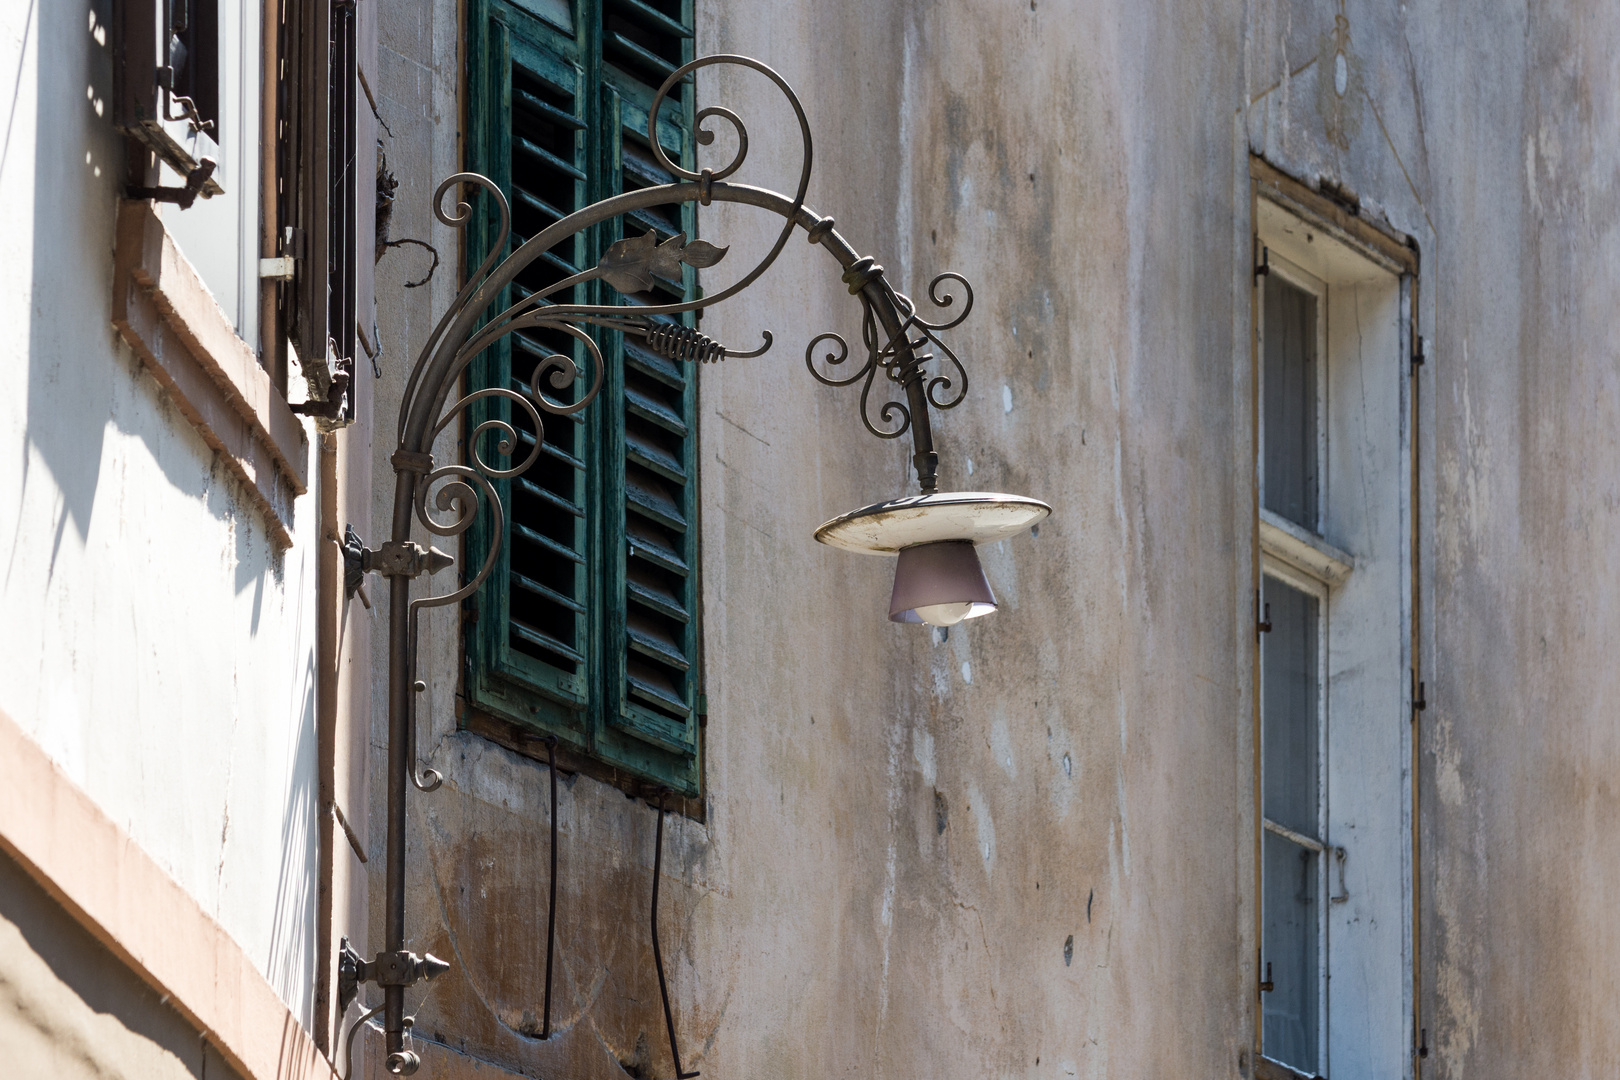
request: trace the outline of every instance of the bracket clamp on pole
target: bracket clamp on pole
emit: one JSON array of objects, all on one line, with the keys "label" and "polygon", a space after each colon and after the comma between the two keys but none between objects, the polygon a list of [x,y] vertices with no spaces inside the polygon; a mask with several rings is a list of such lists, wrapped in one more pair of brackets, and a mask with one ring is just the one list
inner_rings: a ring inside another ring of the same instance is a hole
[{"label": "bracket clamp on pole", "polygon": [[340,944],[338,971],[338,992],[340,1009],[346,1010],[358,994],[360,984],[370,982],[382,987],[396,986],[407,987],[422,981],[430,981],[450,969],[450,964],[428,953],[420,956],[405,950],[392,953],[380,953],[371,961],[365,961],[344,936]]},{"label": "bracket clamp on pole", "polygon": [[375,572],[390,577],[416,578],[424,573],[432,575],[456,563],[454,557],[433,547],[425,547],[413,541],[389,540],[376,549],[363,549],[361,553],[361,567],[363,571]]},{"label": "bracket clamp on pole", "polygon": [[407,473],[426,474],[433,470],[435,462],[432,453],[415,452],[402,449],[396,451],[390,458],[390,462],[398,473]]}]

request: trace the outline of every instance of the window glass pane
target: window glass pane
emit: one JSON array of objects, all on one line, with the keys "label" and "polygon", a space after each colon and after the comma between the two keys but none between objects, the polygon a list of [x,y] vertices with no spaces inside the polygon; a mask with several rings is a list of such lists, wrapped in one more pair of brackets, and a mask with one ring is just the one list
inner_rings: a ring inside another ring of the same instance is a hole
[{"label": "window glass pane", "polygon": [[1271,631],[1262,636],[1262,738],[1263,814],[1268,819],[1315,838],[1318,832],[1318,770],[1317,599],[1267,576],[1264,580],[1264,602],[1268,605]]},{"label": "window glass pane", "polygon": [[1263,499],[1266,509],[1313,531],[1317,530],[1318,478],[1316,386],[1317,301],[1315,296],[1284,281],[1275,273],[1265,276],[1263,304]]},{"label": "window glass pane", "polygon": [[1310,1075],[1318,1071],[1320,985],[1318,900],[1319,854],[1268,831],[1263,840],[1263,897],[1262,962],[1274,987],[1262,995],[1263,1053]]}]

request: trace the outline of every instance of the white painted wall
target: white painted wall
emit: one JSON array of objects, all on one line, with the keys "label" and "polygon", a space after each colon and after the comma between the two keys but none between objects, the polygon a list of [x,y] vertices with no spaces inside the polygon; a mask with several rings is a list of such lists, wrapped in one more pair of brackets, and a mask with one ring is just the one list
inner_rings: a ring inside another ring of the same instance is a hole
[{"label": "white painted wall", "polygon": [[122,145],[110,124],[111,71],[105,38],[95,33],[106,5],[25,0],[0,6],[0,352],[9,392],[0,396],[0,707],[38,740],[57,762],[235,937],[298,1016],[309,1017],[316,861],[314,685],[315,506],[313,493],[297,500],[293,548],[277,555],[260,520],[186,420],[171,406],[110,324],[114,211],[122,174]]}]

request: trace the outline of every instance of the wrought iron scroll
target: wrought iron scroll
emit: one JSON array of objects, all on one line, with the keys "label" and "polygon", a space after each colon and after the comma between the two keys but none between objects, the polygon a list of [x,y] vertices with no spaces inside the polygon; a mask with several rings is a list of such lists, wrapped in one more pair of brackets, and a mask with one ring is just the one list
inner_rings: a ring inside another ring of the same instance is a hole
[{"label": "wrought iron scroll", "polygon": [[[392,460],[398,475],[392,537],[380,551],[391,575],[390,626],[390,670],[390,740],[404,760],[389,777],[386,948],[375,963],[404,964],[414,955],[404,951],[405,788],[434,791],[443,778],[417,755],[418,699],[428,687],[415,678],[421,614],[469,598],[494,573],[504,541],[505,513],[494,483],[523,474],[541,453],[547,417],[576,414],[594,402],[604,382],[606,362],[591,330],[607,329],[643,339],[653,352],[680,363],[760,356],[773,345],[767,330],[758,349],[739,352],[681,322],[680,315],[716,305],[744,291],[773,265],[798,227],[839,262],[845,283],[860,302],[863,361],[850,367],[850,344],[838,333],[817,334],[805,351],[806,365],[817,380],[832,387],[860,385],[860,416],[865,428],[884,440],[912,433],[919,485],[933,491],[937,461],[927,411],[955,408],[969,386],[965,367],[941,335],[961,324],[973,307],[972,287],[960,274],[944,273],[930,281],[926,301],[952,317],[929,321],[911,298],[895,290],[873,258],[858,256],[833,225],[804,204],[813,165],[813,140],[803,106],[787,82],[771,68],[748,57],[717,54],[681,66],[663,82],[649,108],[652,153],[674,182],[607,198],[546,226],[509,253],[512,211],[496,183],[474,172],[455,173],[439,185],[431,201],[434,214],[444,225],[465,230],[474,220],[474,196],[486,198],[492,244],[429,336],[407,377],[399,414],[399,441]],[[561,303],[557,297],[586,282],[599,280],[625,295],[723,261],[729,248],[679,234],[661,239],[652,232],[611,244],[596,266],[493,310],[524,268],[571,236],[632,211],[673,203],[719,201],[769,210],[784,220],[768,252],[728,287],[690,301],[658,305]],[[687,169],[671,159],[656,134],[657,117],[670,90],[699,71],[719,64],[760,72],[780,89],[798,122],[804,156],[792,195],[730,182],[749,154],[749,131],[738,113],[716,105],[698,111],[693,136],[700,147],[714,144],[710,121],[723,121],[737,140],[735,154],[722,167]],[[577,355],[554,353],[541,358],[520,388],[492,387],[462,393],[462,376],[475,358],[513,332],[535,329],[559,332],[577,343]],[[432,536],[454,537],[464,533],[486,508],[493,526],[481,564],[447,592],[411,597],[412,580],[453,561],[410,540],[417,524]],[[464,461],[438,465],[431,456],[434,443],[475,405],[497,401],[520,412],[535,434],[534,446],[519,459],[522,437],[510,415],[479,419],[466,433]],[[422,975],[384,983],[389,1071],[414,1072],[413,1055],[404,1052],[403,989]],[[549,1025],[550,950],[555,914],[554,890],[548,930],[546,1029]],[[665,1018],[680,1071],[666,989]]]},{"label": "wrought iron scroll", "polygon": [[[839,388],[861,382],[861,418],[868,431],[882,439],[896,439],[912,427],[911,409],[905,402],[889,399],[873,415],[871,394],[879,371],[891,382],[901,387],[925,378],[927,403],[942,411],[956,407],[965,398],[968,382],[966,371],[953,349],[938,335],[964,322],[974,304],[973,290],[966,278],[955,272],[942,273],[929,282],[928,299],[935,307],[950,308],[958,297],[942,286],[958,286],[962,297],[962,310],[949,320],[933,323],[918,316],[915,303],[881,277],[882,267],[874,265],[863,273],[844,276],[862,303],[862,339],[866,352],[865,362],[845,376],[834,370],[849,361],[850,349],[845,337],[832,331],[815,336],[806,348],[805,362],[812,376],[825,385]],[[899,330],[885,335],[868,288],[874,281],[900,317]],[[949,361],[950,369],[930,377],[923,366],[936,357],[925,351],[932,345]],[[819,346],[829,348],[818,367],[816,355]]]}]

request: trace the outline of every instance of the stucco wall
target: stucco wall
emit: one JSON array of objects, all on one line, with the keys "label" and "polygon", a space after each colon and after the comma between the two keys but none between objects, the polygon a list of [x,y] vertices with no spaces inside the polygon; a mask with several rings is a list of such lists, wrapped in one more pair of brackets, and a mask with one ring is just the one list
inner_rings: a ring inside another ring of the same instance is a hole
[{"label": "stucco wall", "polygon": [[[770,328],[776,352],[702,371],[708,819],[671,821],[665,862],[664,943],[687,1066],[719,1075],[861,1073],[1087,1075],[1222,1074],[1248,1044],[1241,897],[1248,711],[1239,673],[1247,612],[1236,518],[1248,485],[1235,468],[1234,306],[1233,214],[1247,205],[1231,123],[1200,124],[1205,98],[1239,94],[1238,22],[1194,21],[1166,36],[1161,12],[1101,15],[963,6],[874,19],[853,7],[701,8],[701,48],[750,52],[778,66],[803,94],[818,140],[813,203],[915,295],[939,269],[964,270],[980,289],[975,314],[956,336],[974,384],[966,404],[939,421],[945,486],[1016,490],[1051,500],[1059,512],[1040,532],[984,553],[1004,611],[948,637],[885,622],[889,565],[821,549],[809,534],[827,516],[908,490],[907,451],[861,430],[855,392],[822,389],[802,370],[802,346],[824,328],[858,336],[858,311],[827,257],[797,241],[758,288],[705,319],[705,331],[746,349]],[[535,1040],[542,983],[546,770],[453,727],[454,632],[436,623],[430,763],[447,774],[444,790],[414,799],[410,907],[414,942],[457,963],[422,1006],[417,1033],[508,1066],[600,1076],[671,1073],[646,932],[653,812],[586,777],[563,793],[557,1038]],[[426,161],[454,168],[451,10],[429,22],[417,11],[384,17],[384,117],[394,129],[402,202],[425,236]],[[799,153],[784,106],[760,79],[705,87],[750,118],[752,181],[790,188]],[[740,267],[776,226],[715,207],[702,228]],[[414,295],[383,335],[420,342],[426,328]]]},{"label": "stucco wall", "polygon": [[164,1000],[83,929],[10,859],[0,854],[0,1031],[8,1074],[20,1078],[50,1077],[65,1080],[230,1080],[236,1076],[216,1050]]},{"label": "stucco wall", "polygon": [[[800,89],[819,142],[811,202],[914,296],[939,269],[964,271],[979,289],[976,313],[954,336],[973,383],[966,403],[938,420],[943,487],[1023,491],[1058,507],[1041,532],[984,553],[1003,612],[945,636],[883,622],[888,567],[815,546],[809,532],[832,514],[907,490],[906,451],[862,432],[854,393],[818,387],[801,368],[801,346],[825,328],[858,335],[854,304],[821,253],[796,242],[760,286],[705,318],[704,331],[744,349],[770,328],[774,353],[702,371],[708,816],[671,823],[664,938],[687,1065],[714,1075],[1236,1075],[1252,1042],[1254,1004],[1253,481],[1248,154],[1312,183],[1321,175],[1356,192],[1365,217],[1415,240],[1423,256],[1416,319],[1431,344],[1417,383],[1418,653],[1429,706],[1418,719],[1423,1072],[1440,1076],[1599,1071],[1617,1053],[1606,975],[1619,959],[1602,913],[1614,860],[1610,670],[1615,424],[1615,12],[1608,6],[1301,4],[958,3],[889,5],[700,4],[699,49],[759,55]],[[563,794],[557,1039],[533,1039],[543,970],[545,769],[455,728],[456,630],[448,615],[429,626],[430,735],[422,745],[447,786],[412,803],[412,940],[457,964],[421,1007],[419,1033],[471,1055],[540,1073],[671,1075],[645,933],[652,811],[589,778],[572,779]],[[455,5],[446,1],[385,11],[381,99],[401,188],[395,229],[454,251],[455,237],[426,216],[432,185],[459,166]],[[765,83],[718,78],[704,95],[755,117],[748,177],[790,187],[798,150]],[[397,290],[415,268],[384,263],[379,290],[389,353],[401,358],[426,337],[425,298]],[[773,226],[711,207],[701,228],[742,262]],[[377,415],[391,419],[404,364],[384,372]],[[378,492],[390,493],[387,419],[378,434]],[[373,925],[380,925],[380,862],[373,861]],[[435,280],[431,312],[441,311],[453,283]]]},{"label": "stucco wall", "polygon": [[0,705],[237,939],[295,1013],[307,1021],[312,984],[315,887],[314,495],[297,500],[291,550],[275,552],[265,525],[184,416],[169,402],[111,325],[113,224],[123,173],[123,145],[108,121],[112,88],[104,5],[67,5],[36,0],[0,10],[0,71],[17,92],[4,114],[0,161],[0,347],[10,379],[0,404],[0,553]]},{"label": "stucco wall", "polygon": [[1540,1071],[1601,1073],[1620,1055],[1611,988],[1620,948],[1604,898],[1618,882],[1620,847],[1612,827],[1620,802],[1610,778],[1620,760],[1613,709],[1617,677],[1610,653],[1620,627],[1615,533],[1620,254],[1616,236],[1620,132],[1620,26],[1610,5],[1502,7],[1499,18],[1424,25],[1413,35],[1443,57],[1454,55],[1453,35],[1467,33],[1472,62],[1438,65],[1424,92],[1429,147],[1444,133],[1443,150],[1430,152],[1436,276],[1436,362],[1431,392],[1430,676],[1425,738],[1426,982],[1434,1004],[1430,1037],[1440,1076],[1508,1076]]}]

